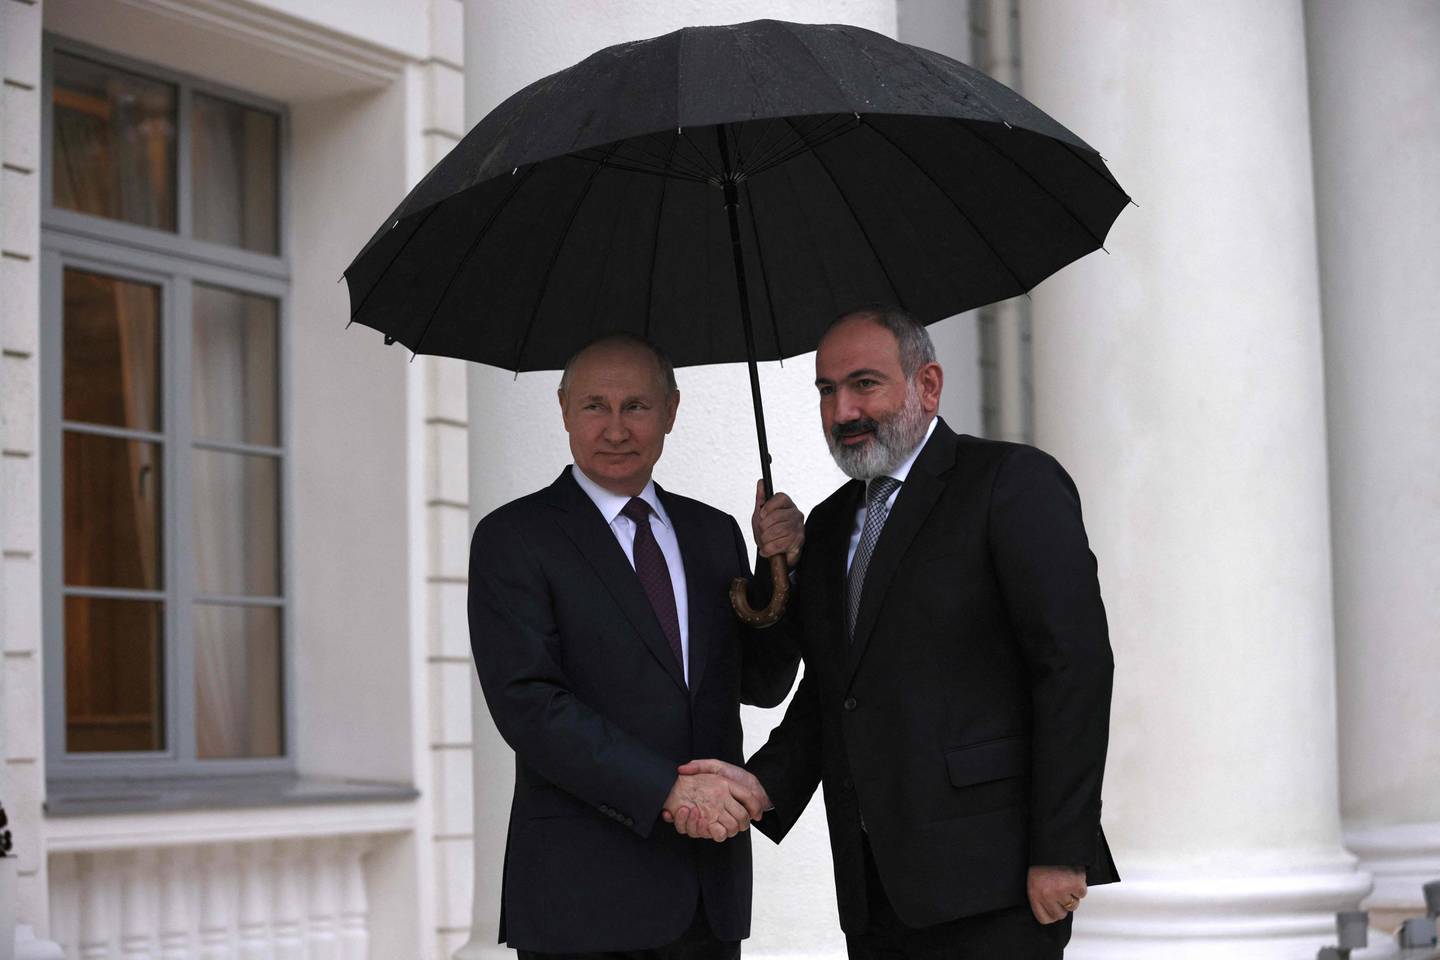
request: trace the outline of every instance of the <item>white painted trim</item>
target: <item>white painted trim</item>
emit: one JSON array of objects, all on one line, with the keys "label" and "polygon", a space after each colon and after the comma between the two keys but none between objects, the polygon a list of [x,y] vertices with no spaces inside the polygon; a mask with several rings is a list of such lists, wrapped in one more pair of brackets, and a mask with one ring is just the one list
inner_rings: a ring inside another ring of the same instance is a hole
[{"label": "white painted trim", "polygon": [[118,0],[124,5],[179,21],[187,27],[225,34],[239,41],[320,65],[367,85],[382,87],[398,79],[405,65],[411,58],[400,53],[321,28],[312,23],[230,0]]},{"label": "white painted trim", "polygon": [[1122,883],[1092,889],[1076,915],[1074,934],[1066,955],[1069,960],[1152,960],[1158,956],[1172,960],[1242,958],[1257,960],[1313,956],[1320,947],[1335,943],[1335,913],[1355,908],[1373,887],[1371,875],[1356,869],[1354,858],[1341,853],[1303,866],[1254,864],[1249,871],[1232,873],[1198,867],[1192,872],[1177,873],[1174,868],[1149,874],[1131,867]]},{"label": "white painted trim", "polygon": [[1424,911],[1423,884],[1440,879],[1440,822],[1346,828],[1345,833],[1346,846],[1360,859],[1360,866],[1374,876],[1374,889],[1361,906],[1368,910],[1405,910]]},{"label": "white painted trim", "polygon": [[363,835],[412,833],[416,828],[416,799],[394,803],[356,803],[254,808],[226,811],[189,811],[146,814],[124,814],[55,818],[47,818],[45,825],[46,854],[184,845],[211,845],[229,842]]}]

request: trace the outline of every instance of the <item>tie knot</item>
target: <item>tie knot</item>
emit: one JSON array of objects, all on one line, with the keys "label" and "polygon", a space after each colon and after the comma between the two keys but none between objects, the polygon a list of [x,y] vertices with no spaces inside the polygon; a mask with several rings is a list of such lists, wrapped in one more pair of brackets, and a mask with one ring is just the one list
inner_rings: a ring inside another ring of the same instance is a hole
[{"label": "tie knot", "polygon": [[638,526],[647,522],[651,509],[650,504],[638,497],[632,497],[627,503],[621,512]]},{"label": "tie knot", "polygon": [[886,501],[901,485],[901,481],[889,476],[880,476],[871,480],[867,490],[867,502],[872,505]]}]

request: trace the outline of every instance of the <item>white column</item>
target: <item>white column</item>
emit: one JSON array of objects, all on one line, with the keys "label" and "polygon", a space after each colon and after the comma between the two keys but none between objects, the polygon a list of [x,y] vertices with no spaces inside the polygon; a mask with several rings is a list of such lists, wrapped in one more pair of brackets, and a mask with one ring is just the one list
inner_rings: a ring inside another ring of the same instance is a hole
[{"label": "white column", "polygon": [[[473,124],[512,92],[607,45],[662,34],[687,25],[729,23],[761,18],[850,23],[895,36],[896,0],[562,0],[465,0],[466,123]],[[570,459],[555,397],[558,373],[514,375],[473,364],[468,369],[470,510],[474,521],[508,501],[548,484]],[[747,532],[759,459],[752,433],[748,386],[742,365],[677,371],[682,397],[678,420],[655,476],[668,487],[733,513]],[[839,933],[822,803],[818,795],[800,823],[779,849],[760,836],[755,838],[755,909],[747,953],[800,956],[815,960],[844,957],[843,936]],[[473,695],[475,859],[474,909],[470,940],[457,956],[472,960],[513,956],[496,945],[502,860],[511,792],[512,754],[494,730],[477,683]],[[844,480],[828,458],[815,407],[812,356],[760,369],[766,404],[776,484],[808,509]],[[748,751],[758,748],[782,712],[744,709]]]},{"label": "white column", "polygon": [[1366,907],[1392,915],[1422,907],[1420,884],[1440,876],[1440,696],[1437,692],[1435,658],[1440,629],[1440,313],[1440,275],[1434,264],[1440,245],[1440,186],[1433,175],[1440,148],[1440,6],[1418,0],[1367,5],[1311,0],[1306,9],[1325,342],[1340,729],[1340,793],[1347,843],[1377,880]]},{"label": "white column", "polygon": [[1355,906],[1371,885],[1343,848],[1337,799],[1336,712],[1321,338],[1303,17],[1300,3],[1224,0],[1203,4],[1115,0],[1100,14],[1088,0],[1031,0],[1021,10],[1023,84],[1027,97],[1098,148],[1138,204],[1122,213],[1103,252],[1069,266],[1033,294],[1037,442],[1054,452],[1077,478],[1104,590],[1117,666],[1104,820],[1124,882],[1094,891],[1081,909],[1069,957],[1301,958],[1334,939],[1333,911]]}]

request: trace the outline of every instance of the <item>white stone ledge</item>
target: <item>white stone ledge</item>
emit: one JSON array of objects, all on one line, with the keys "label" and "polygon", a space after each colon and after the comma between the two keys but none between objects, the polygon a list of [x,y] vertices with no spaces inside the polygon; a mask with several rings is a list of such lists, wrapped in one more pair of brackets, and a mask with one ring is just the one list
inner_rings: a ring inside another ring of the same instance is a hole
[{"label": "white stone ledge", "polygon": [[1346,845],[1360,859],[1360,867],[1374,876],[1374,890],[1361,906],[1369,910],[1395,910],[1424,912],[1422,884],[1440,879],[1440,822],[1366,827],[1347,827],[1345,834]]},{"label": "white stone ledge", "polygon": [[346,803],[217,811],[213,810],[46,818],[44,829],[47,853],[56,853],[196,845],[256,841],[406,833],[415,831],[417,819],[416,800],[391,803]]}]

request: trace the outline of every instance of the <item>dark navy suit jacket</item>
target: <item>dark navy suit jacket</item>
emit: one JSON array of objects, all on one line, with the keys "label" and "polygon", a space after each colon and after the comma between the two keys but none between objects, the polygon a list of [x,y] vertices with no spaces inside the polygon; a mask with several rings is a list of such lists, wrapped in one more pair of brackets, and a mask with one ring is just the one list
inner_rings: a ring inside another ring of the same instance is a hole
[{"label": "dark navy suit jacket", "polygon": [[690,681],[688,687],[631,564],[599,511],[566,469],[550,487],[501,507],[479,523],[472,540],[468,608],[473,655],[488,707],[502,736],[516,753],[516,775],[504,868],[500,939],[516,948],[542,952],[589,952],[649,949],[675,941],[686,931],[702,898],[713,932],[724,941],[748,936],[752,883],[749,833],[720,844],[681,837],[659,817],[679,764],[697,758],[743,759],[739,702],[773,707],[787,696],[796,674],[799,653],[782,632],[754,633],[740,626],[726,594],[731,578],[751,573],[745,545],[733,517],[693,500],[659,491],[683,554],[688,600]]}]

